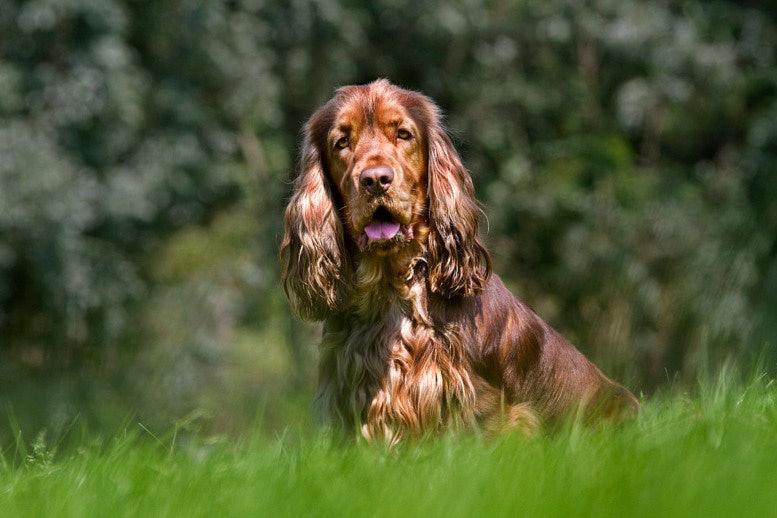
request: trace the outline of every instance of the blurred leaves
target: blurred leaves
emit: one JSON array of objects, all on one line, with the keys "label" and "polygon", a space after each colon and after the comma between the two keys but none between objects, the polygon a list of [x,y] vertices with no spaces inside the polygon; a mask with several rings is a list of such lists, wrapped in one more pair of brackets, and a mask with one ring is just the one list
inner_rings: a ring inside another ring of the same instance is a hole
[{"label": "blurred leaves", "polygon": [[[86,381],[71,383],[72,398],[57,394],[61,414],[92,391],[95,401],[137,398],[136,411],[186,412],[203,403],[202,391],[245,378],[245,364],[268,357],[285,372],[255,371],[275,384],[243,390],[246,407],[263,393],[309,386],[313,335],[291,319],[277,284],[276,250],[302,122],[339,85],[385,77],[434,97],[448,114],[448,124],[473,176],[488,219],[488,241],[498,272],[545,317],[611,373],[647,390],[674,376],[689,378],[729,357],[774,347],[772,319],[777,283],[777,15],[760,2],[567,0],[452,1],[442,5],[402,0],[321,0],[204,2],[200,0],[0,0],[0,327],[0,386],[16,385],[26,371],[45,377],[73,371],[100,381],[97,390]],[[247,337],[262,337],[253,357]],[[225,413],[223,399],[209,404]],[[56,415],[51,402],[40,412]]]}]

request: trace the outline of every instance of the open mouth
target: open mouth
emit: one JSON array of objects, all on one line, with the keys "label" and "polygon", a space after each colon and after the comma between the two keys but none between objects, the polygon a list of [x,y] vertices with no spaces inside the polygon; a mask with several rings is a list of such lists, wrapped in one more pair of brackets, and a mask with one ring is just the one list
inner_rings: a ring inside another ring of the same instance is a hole
[{"label": "open mouth", "polygon": [[364,228],[357,241],[361,249],[366,250],[367,249],[380,250],[413,239],[413,230],[411,225],[402,225],[387,207],[381,205],[374,213],[370,221]]},{"label": "open mouth", "polygon": [[399,232],[400,228],[400,224],[385,207],[379,207],[375,213],[372,219],[364,229],[364,231],[370,241],[375,241],[388,240],[394,238]]}]

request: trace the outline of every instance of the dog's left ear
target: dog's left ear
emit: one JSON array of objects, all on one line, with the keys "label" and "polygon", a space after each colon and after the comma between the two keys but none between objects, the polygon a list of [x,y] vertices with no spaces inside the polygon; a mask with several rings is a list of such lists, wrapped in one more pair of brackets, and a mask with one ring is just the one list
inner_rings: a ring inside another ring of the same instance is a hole
[{"label": "dog's left ear", "polygon": [[284,213],[284,234],[280,249],[281,275],[284,288],[293,308],[303,319],[322,320],[336,311],[347,298],[350,268],[345,251],[343,229],[324,170],[322,154],[315,136],[318,126],[326,127],[327,105],[310,119],[306,125],[299,175],[295,181],[293,193]]},{"label": "dog's left ear", "polygon": [[428,183],[430,231],[428,246],[430,287],[433,292],[448,298],[474,295],[482,290],[491,273],[491,261],[488,253],[477,234],[481,210],[475,197],[473,183],[452,142],[440,123],[435,108],[428,130]]}]

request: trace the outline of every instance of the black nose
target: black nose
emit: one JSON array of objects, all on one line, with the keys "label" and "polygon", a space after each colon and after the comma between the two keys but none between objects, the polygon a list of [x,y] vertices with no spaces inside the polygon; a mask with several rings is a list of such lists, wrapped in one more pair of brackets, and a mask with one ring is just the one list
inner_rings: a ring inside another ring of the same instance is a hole
[{"label": "black nose", "polygon": [[380,194],[388,190],[394,178],[394,171],[390,167],[383,165],[364,169],[360,174],[359,180],[362,187],[368,192],[372,194]]}]

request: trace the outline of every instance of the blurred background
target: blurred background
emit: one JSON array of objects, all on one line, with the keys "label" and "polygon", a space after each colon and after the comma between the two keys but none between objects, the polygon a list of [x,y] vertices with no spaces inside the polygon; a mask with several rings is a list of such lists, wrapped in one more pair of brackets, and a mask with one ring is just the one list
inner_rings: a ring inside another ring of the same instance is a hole
[{"label": "blurred background", "polygon": [[488,220],[484,233],[497,270],[511,288],[605,370],[639,393],[686,386],[733,360],[750,364],[757,357],[773,371],[777,356],[777,9],[774,1],[564,0],[455,0],[439,4],[414,0],[231,0],[0,0],[0,441],[15,431],[61,430],[78,423],[96,431],[114,431],[129,421],[160,432],[194,420],[214,433],[237,433],[258,423],[270,435],[302,420],[315,384],[317,326],[294,320],[279,285],[277,251],[303,120],[339,86],[383,77],[434,97],[447,114],[447,124],[473,177]]}]

